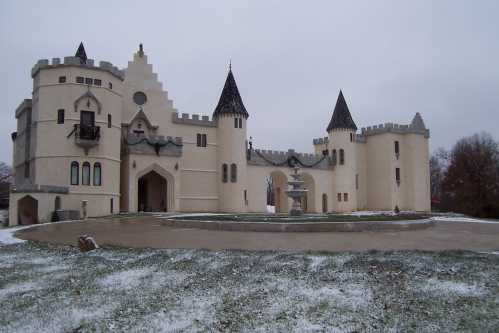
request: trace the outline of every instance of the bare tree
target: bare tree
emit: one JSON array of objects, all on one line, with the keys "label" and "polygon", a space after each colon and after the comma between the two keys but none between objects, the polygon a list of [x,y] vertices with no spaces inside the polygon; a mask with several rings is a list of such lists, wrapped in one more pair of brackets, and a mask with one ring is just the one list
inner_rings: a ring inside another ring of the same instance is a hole
[{"label": "bare tree", "polygon": [[442,198],[442,183],[444,179],[449,163],[449,152],[442,148],[438,148],[432,155],[430,159],[430,185],[431,193],[432,209],[439,209],[439,210],[443,208],[441,204]]},{"label": "bare tree", "polygon": [[462,139],[456,143],[449,156],[449,164],[442,183],[442,194],[443,198],[448,204],[449,208],[455,211],[481,217],[497,217],[499,214],[499,154],[498,145],[493,139],[491,135],[486,133],[481,133]]},{"label": "bare tree", "polygon": [[12,181],[12,170],[10,166],[3,162],[0,162],[0,183],[11,183]]}]

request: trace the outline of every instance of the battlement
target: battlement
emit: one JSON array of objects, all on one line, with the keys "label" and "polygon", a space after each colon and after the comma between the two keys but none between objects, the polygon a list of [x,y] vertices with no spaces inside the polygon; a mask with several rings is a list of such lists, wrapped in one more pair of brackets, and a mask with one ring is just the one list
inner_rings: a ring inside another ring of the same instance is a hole
[{"label": "battlement", "polygon": [[361,133],[360,137],[364,137],[381,134],[387,133],[404,134],[420,134],[425,136],[425,138],[429,138],[429,130],[419,127],[411,125],[406,125],[390,123],[381,124],[367,127],[361,129]]},{"label": "battlement", "polygon": [[64,58],[62,63],[60,58],[52,58],[51,62],[47,59],[43,59],[39,60],[33,67],[31,71],[31,76],[34,78],[41,69],[46,69],[62,67],[69,66],[75,66],[83,68],[100,70],[105,71],[111,74],[119,79],[123,81],[125,76],[124,71],[115,66],[111,63],[106,61],[100,61],[98,66],[94,65],[94,59],[88,59],[82,65],[80,57],[69,56]]},{"label": "battlement", "polygon": [[201,116],[200,118],[200,115],[196,114],[189,115],[188,113],[182,113],[180,118],[178,113],[174,112],[173,114],[172,112],[172,122],[175,123],[179,124],[199,126],[210,127],[217,127],[217,123],[212,118],[211,121],[209,116]]},{"label": "battlement", "polygon": [[318,145],[327,144],[329,141],[329,137],[325,137],[321,138],[313,139],[313,145]]},{"label": "battlement", "polygon": [[289,166],[288,163],[290,159],[296,159],[299,161],[298,165],[303,164],[302,167],[311,167],[321,169],[329,169],[331,165],[330,164],[329,158],[319,155],[311,153],[297,153],[292,149],[285,151],[269,150],[255,149],[248,160],[248,164],[253,165],[270,166],[268,165],[279,166]]}]

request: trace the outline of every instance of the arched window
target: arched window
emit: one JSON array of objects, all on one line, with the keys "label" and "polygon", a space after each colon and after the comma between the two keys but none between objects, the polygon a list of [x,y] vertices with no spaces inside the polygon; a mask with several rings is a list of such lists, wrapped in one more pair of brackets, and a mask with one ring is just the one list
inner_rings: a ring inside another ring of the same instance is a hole
[{"label": "arched window", "polygon": [[341,149],[339,151],[339,164],[342,165],[345,163],[345,156],[344,151],[345,150]]},{"label": "arched window", "polygon": [[231,175],[231,182],[233,183],[237,182],[237,165],[234,163],[232,163],[231,166],[231,171],[230,169]]},{"label": "arched window", "polygon": [[93,185],[96,186],[100,186],[102,185],[101,181],[102,177],[101,163],[97,162],[95,163],[94,164],[93,181]]},{"label": "arched window", "polygon": [[90,163],[88,162],[84,162],[82,165],[82,185],[90,185]]},{"label": "arched window", "polygon": [[228,168],[227,164],[223,164],[222,167],[222,181],[223,183],[227,183],[228,179]]},{"label": "arched window", "polygon": [[70,175],[70,181],[71,185],[78,185],[79,183],[79,163],[75,161],[74,160],[71,164]]}]

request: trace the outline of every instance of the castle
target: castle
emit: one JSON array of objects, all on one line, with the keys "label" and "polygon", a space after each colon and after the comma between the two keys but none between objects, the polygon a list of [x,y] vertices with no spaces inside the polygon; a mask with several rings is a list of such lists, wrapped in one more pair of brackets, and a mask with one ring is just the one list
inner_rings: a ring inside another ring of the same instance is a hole
[{"label": "castle", "polygon": [[396,206],[403,210],[430,211],[429,172],[429,132],[418,112],[409,125],[387,124],[357,129],[342,93],[338,97],[326,136],[313,140],[314,154],[256,149],[248,140],[247,124],[250,114],[245,107],[230,68],[218,103],[211,117],[178,113],[148,61],[142,45],[123,71],[103,60],[98,64],[88,57],[81,43],[75,56],[39,60],[32,69],[33,87],[32,98],[24,100],[15,111],[17,131],[12,133],[14,182],[11,192],[9,220],[11,225],[44,222],[57,219],[102,216],[124,212],[154,211],[197,212],[267,212],[267,178],[271,177],[277,213],[290,211],[290,201],[285,193],[291,166],[300,166],[308,192],[302,204],[306,212],[346,212],[358,210],[393,210]]}]

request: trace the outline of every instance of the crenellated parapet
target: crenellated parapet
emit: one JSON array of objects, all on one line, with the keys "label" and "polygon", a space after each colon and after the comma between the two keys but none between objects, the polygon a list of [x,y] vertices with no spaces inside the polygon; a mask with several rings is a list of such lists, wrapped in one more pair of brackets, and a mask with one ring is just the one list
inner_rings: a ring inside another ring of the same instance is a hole
[{"label": "crenellated parapet", "polygon": [[370,136],[375,135],[387,133],[404,134],[420,134],[425,136],[425,138],[429,138],[430,135],[429,130],[423,127],[411,125],[406,125],[390,123],[381,124],[367,127],[361,129],[360,139]]},{"label": "crenellated parapet", "polygon": [[249,165],[270,166],[278,166],[291,167],[295,165],[306,168],[327,169],[331,169],[333,165],[331,159],[326,155],[320,155],[309,153],[298,153],[291,149],[287,151],[265,150],[256,149],[248,151],[248,157],[247,161]]},{"label": "crenellated parapet", "polygon": [[106,61],[100,61],[98,66],[94,64],[94,59],[86,59],[86,61],[82,63],[81,58],[73,56],[64,57],[62,63],[60,58],[52,58],[51,62],[47,59],[43,59],[39,60],[33,67],[31,71],[31,76],[34,78],[41,69],[46,69],[63,67],[68,66],[75,66],[88,69],[93,69],[105,71],[111,74],[121,80],[124,80],[125,75],[124,71],[115,66],[111,63]]},{"label": "crenellated parapet", "polygon": [[327,137],[322,137],[324,138],[319,138],[313,139],[313,145],[320,145],[327,144],[329,142],[329,138]]},{"label": "crenellated parapet", "polygon": [[177,137],[154,135],[147,136],[144,134],[137,135],[133,134],[128,134],[124,139],[124,149],[126,153],[137,154],[144,154],[162,156],[173,156],[178,157],[182,155],[183,141],[181,137]]},{"label": "crenellated parapet", "polygon": [[197,114],[194,114],[190,115],[187,113],[182,113],[180,117],[178,113],[174,112],[173,114],[172,112],[172,122],[178,124],[190,125],[208,127],[217,127],[217,125],[216,121],[212,119],[211,120],[209,116],[201,116]]}]

